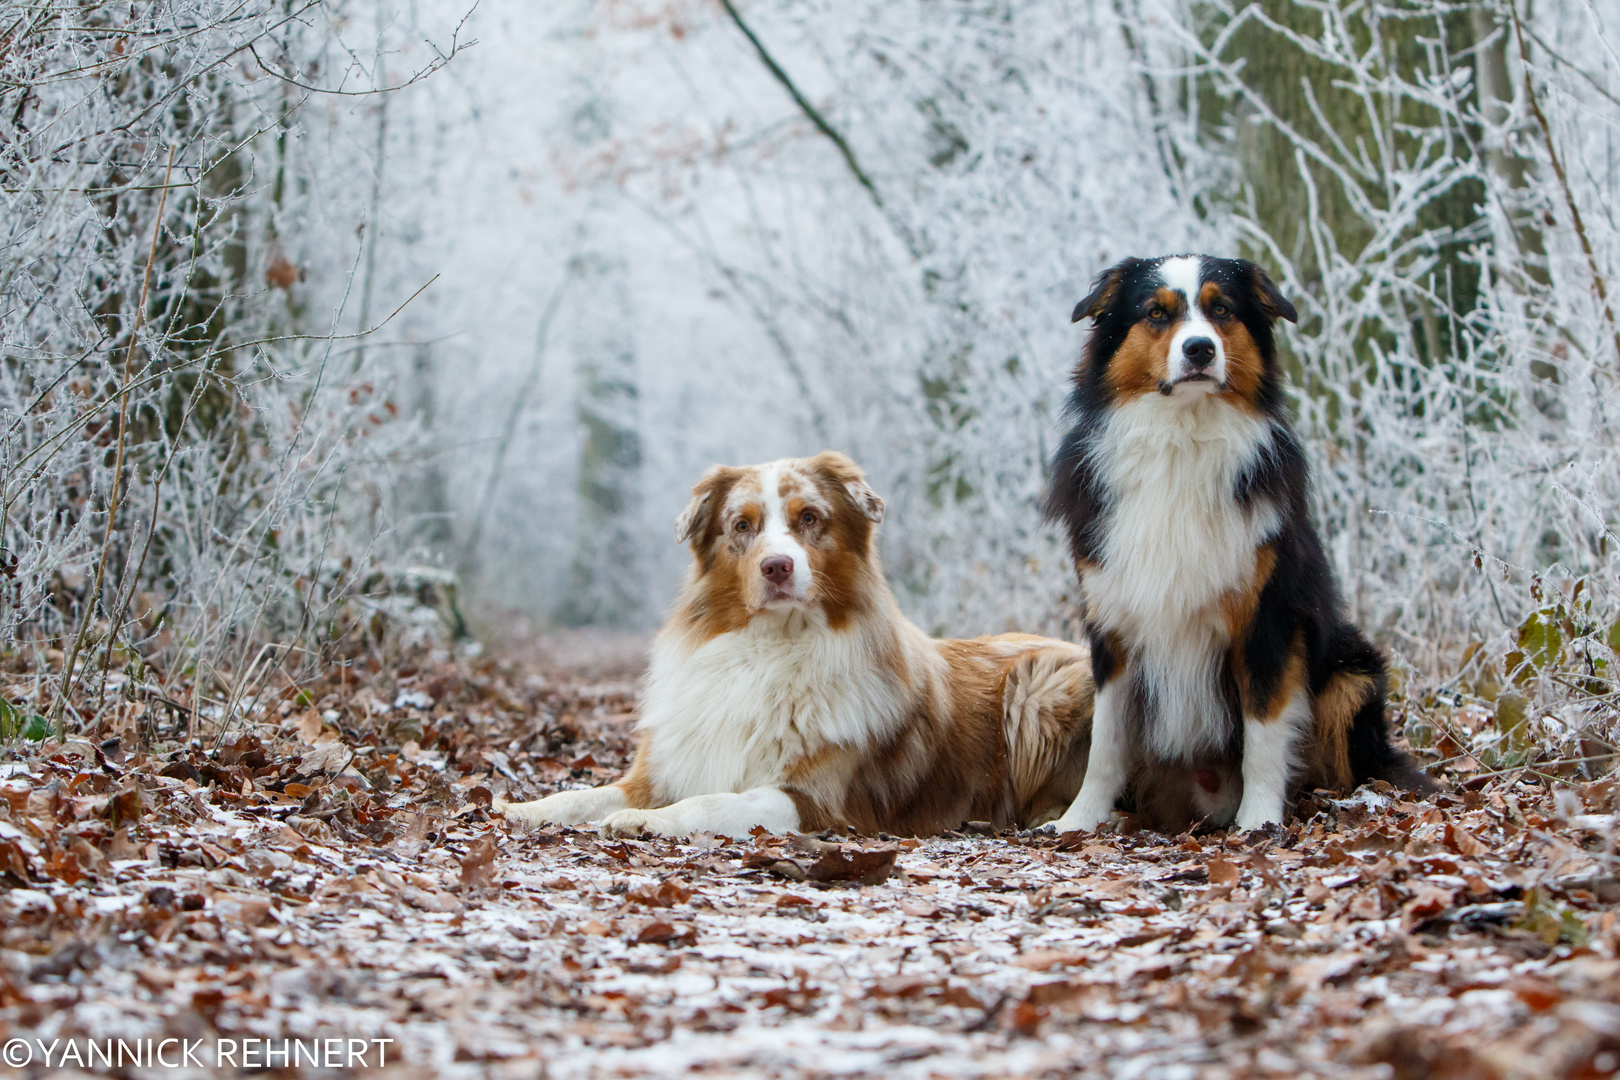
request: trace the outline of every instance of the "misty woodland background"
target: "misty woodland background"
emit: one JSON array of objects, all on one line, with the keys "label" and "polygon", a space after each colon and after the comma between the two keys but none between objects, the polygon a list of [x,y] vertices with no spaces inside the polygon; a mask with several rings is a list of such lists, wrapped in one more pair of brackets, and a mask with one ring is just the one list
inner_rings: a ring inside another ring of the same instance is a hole
[{"label": "misty woodland background", "polygon": [[318,0],[174,0],[158,3],[13,3],[0,16],[1,303],[0,398],[5,641],[52,672],[17,708],[74,725],[92,718],[68,699],[136,658],[160,672],[195,668],[229,702],[277,667],[297,667],[383,613],[432,633],[478,634],[520,615],[534,625],[654,626],[686,559],[668,527],[705,466],[843,447],[863,462],[892,507],[883,552],[909,613],[939,633],[1072,629],[1072,574],[1036,510],[1080,333],[1065,316],[1094,273],[1122,255],[1187,250],[1246,253],[1269,267],[1302,312],[1285,341],[1315,471],[1315,505],[1354,614],[1420,678],[1494,701],[1507,675],[1548,738],[1572,733],[1615,699],[1606,678],[1617,644],[1617,375],[1615,167],[1620,9],[1601,3],[1300,2],[548,4]]},{"label": "misty woodland background", "polygon": [[1073,629],[1073,575],[1037,508],[1081,331],[1066,316],[1092,276],[1120,256],[1192,249],[1248,255],[1266,264],[1302,312],[1284,340],[1315,476],[1315,506],[1352,608],[1417,684],[1494,703],[1510,687],[1502,737],[1572,758],[1613,719],[1619,492],[1614,141],[1620,113],[1620,9],[1608,3],[1292,2],[556,3],[354,0],[181,0],[115,4],[7,3],[0,14],[0,305],[1,630],[7,654],[38,674],[9,726],[90,724],[119,674],[196,672],[223,719],[270,676],[404,634],[486,635],[503,626],[655,626],[686,560],[668,528],[703,467],[841,447],[862,460],[891,507],[883,554],[908,612],[937,633]]}]

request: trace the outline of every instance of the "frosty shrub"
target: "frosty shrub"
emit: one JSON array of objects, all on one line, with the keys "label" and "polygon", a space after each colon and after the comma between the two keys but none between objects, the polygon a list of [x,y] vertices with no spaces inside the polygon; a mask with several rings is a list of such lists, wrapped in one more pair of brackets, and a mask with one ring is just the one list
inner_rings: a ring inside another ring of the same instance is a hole
[{"label": "frosty shrub", "polygon": [[415,436],[397,419],[386,372],[359,350],[371,325],[354,325],[345,300],[325,311],[308,306],[293,255],[315,202],[301,181],[302,119],[330,96],[385,89],[341,35],[344,5],[293,0],[174,0],[113,4],[35,0],[0,4],[0,168],[6,204],[0,223],[0,634],[5,653],[34,661],[36,710],[70,726],[88,721],[107,692],[102,678],[117,666],[124,686],[186,672],[217,709],[254,692],[268,674],[332,643],[356,616],[388,556],[389,479]]}]

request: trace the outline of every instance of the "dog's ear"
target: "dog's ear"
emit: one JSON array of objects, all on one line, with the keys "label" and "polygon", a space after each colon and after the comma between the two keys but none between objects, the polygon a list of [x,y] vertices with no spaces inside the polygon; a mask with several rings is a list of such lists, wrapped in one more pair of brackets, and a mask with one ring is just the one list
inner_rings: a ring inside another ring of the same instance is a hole
[{"label": "dog's ear", "polygon": [[874,524],[882,522],[885,512],[885,503],[866,483],[863,471],[853,460],[843,453],[835,451],[826,451],[816,456],[811,462],[812,469],[843,489],[859,512]]},{"label": "dog's ear", "polygon": [[684,543],[695,535],[700,535],[707,530],[711,492],[705,489],[699,489],[676,519],[674,529],[676,543]]},{"label": "dog's ear", "polygon": [[728,466],[718,465],[709,468],[693,489],[692,498],[675,521],[675,538],[678,544],[690,541],[696,548],[706,536],[724,500],[725,492],[735,481],[742,471]]},{"label": "dog's ear", "polygon": [[1105,271],[1094,281],[1091,293],[1079,302],[1073,311],[1071,322],[1077,322],[1088,317],[1096,318],[1106,311],[1115,300],[1125,277],[1143,261],[1133,257],[1124,260]]},{"label": "dog's ear", "polygon": [[885,503],[863,480],[847,482],[844,488],[865,517],[875,524],[881,523],[885,515]]},{"label": "dog's ear", "polygon": [[1281,292],[1262,268],[1253,262],[1245,264],[1262,311],[1274,322],[1280,317],[1291,323],[1297,323],[1297,312],[1294,306]]}]

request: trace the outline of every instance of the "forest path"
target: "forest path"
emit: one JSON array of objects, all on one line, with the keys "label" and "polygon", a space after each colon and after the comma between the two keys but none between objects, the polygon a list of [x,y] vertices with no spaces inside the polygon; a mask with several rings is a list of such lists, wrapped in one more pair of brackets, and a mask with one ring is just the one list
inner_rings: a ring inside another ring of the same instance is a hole
[{"label": "forest path", "polygon": [[[0,1042],[25,1039],[33,1061],[12,1072],[41,1077],[111,1039],[198,1039],[204,1061],[227,1039],[244,1067],[271,1048],[297,1053],[317,1039],[385,1039],[388,1071],[419,1076],[664,1076],[698,1070],[732,1076],[1269,1075],[1519,1077],[1602,1076],[1620,1068],[1620,963],[1612,780],[1552,794],[1540,785],[1487,776],[1422,803],[1374,791],[1306,807],[1306,818],[1270,840],[1132,833],[1062,838],[960,834],[925,840],[860,837],[603,841],[587,830],[520,830],[486,811],[492,796],[610,780],[626,763],[636,698],[627,670],[580,673],[531,658],[521,664],[445,657],[361,679],[338,671],[208,746],[164,754],[50,741],[0,764]],[[144,722],[163,745],[163,706],[131,703],[130,744]],[[221,1075],[204,1068],[132,1070],[131,1075]],[[291,1059],[289,1075],[321,1074]]]}]

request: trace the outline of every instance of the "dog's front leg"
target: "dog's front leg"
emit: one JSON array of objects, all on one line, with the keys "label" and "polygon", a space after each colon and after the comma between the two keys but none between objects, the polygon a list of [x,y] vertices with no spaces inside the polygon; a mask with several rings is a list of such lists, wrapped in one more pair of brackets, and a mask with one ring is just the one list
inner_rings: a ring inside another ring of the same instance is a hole
[{"label": "dog's front leg", "polygon": [[1042,826],[1043,830],[1060,834],[1075,831],[1094,831],[1112,816],[1115,802],[1126,786],[1131,752],[1127,720],[1129,676],[1123,671],[1116,671],[1113,678],[1096,690],[1088,764],[1080,790],[1068,810],[1059,818]]},{"label": "dog's front leg", "polygon": [[717,793],[691,797],[658,809],[625,809],[613,814],[603,822],[601,832],[611,836],[638,836],[644,834],[680,836],[703,832],[739,838],[746,837],[756,826],[780,834],[797,831],[800,826],[799,812],[793,798],[777,787],[761,787],[738,793]]},{"label": "dog's front leg", "polygon": [[1295,766],[1298,742],[1309,726],[1313,714],[1308,689],[1299,685],[1283,698],[1284,706],[1270,718],[1245,715],[1243,725],[1242,798],[1234,824],[1237,830],[1251,830],[1284,820],[1288,786]]},{"label": "dog's front leg", "polygon": [[508,818],[533,826],[548,824],[570,825],[601,820],[627,807],[630,800],[622,784],[616,783],[590,789],[566,791],[533,801],[512,804],[496,798],[492,808]]}]

